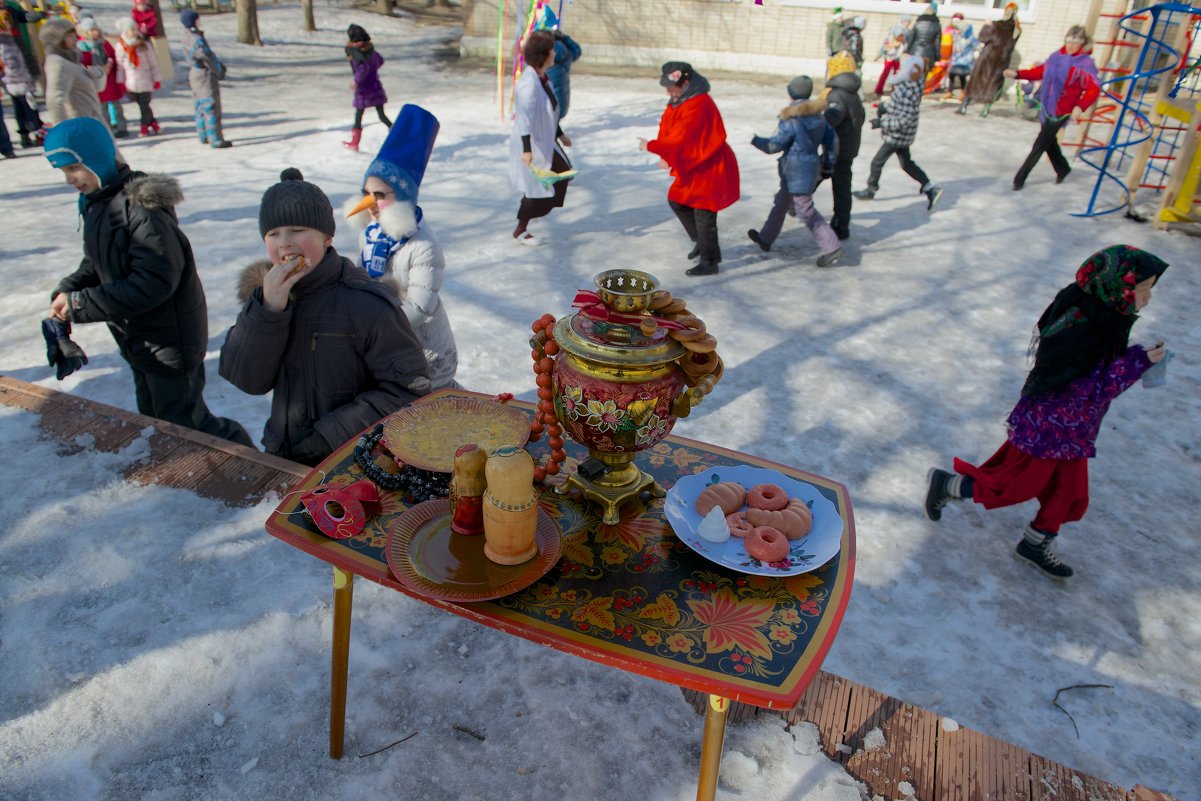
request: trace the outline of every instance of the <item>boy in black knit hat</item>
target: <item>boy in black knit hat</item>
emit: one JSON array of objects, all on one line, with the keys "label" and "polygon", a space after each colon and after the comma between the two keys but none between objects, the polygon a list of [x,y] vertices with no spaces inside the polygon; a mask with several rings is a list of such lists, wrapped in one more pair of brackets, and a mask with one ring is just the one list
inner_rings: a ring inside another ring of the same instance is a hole
[{"label": "boy in black knit hat", "polygon": [[273,393],[271,411],[262,440],[266,452],[309,465],[317,465],[336,448],[372,424],[430,391],[426,360],[392,285],[372,280],[365,270],[339,255],[332,246],[335,227],[332,206],[321,188],[304,180],[298,169],[284,170],[280,182],[264,192],[258,221],[269,260],[254,263],[243,272],[239,293],[244,305],[221,350],[219,374],[249,394]]}]

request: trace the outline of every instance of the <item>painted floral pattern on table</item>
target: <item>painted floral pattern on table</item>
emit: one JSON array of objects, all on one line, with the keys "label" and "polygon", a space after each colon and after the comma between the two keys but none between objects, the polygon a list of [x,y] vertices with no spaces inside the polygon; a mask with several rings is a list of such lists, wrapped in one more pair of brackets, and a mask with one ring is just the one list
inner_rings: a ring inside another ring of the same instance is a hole
[{"label": "painted floral pattern on table", "polygon": [[[829,587],[839,570],[841,554],[817,571],[785,578],[750,576],[728,570],[699,556],[677,538],[663,514],[663,499],[630,502],[624,507],[618,524],[603,524],[597,506],[546,491],[540,503],[562,531],[562,559],[545,577],[519,593],[491,602],[511,614],[578,635],[600,640],[616,653],[633,651],[667,660],[682,667],[696,666],[774,687],[786,681],[811,642],[829,599]],[[680,477],[739,461],[704,449],[664,440],[639,455],[638,464],[667,489]],[[359,536],[338,543],[386,565],[387,532],[408,507],[397,492],[382,492],[382,507]],[[329,473],[328,483],[347,484],[363,476],[350,453]],[[569,440],[564,472],[572,471],[587,452]],[[548,454],[545,438],[528,446],[536,461],[542,462]],[[838,506],[837,493],[820,486],[818,490]],[[381,455],[376,463],[385,464],[388,457]]]}]

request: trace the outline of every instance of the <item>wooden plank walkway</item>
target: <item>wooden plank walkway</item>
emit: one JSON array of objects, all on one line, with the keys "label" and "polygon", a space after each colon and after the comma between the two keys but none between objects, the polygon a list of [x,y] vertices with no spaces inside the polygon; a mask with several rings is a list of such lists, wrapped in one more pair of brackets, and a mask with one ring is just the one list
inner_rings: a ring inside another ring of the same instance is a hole
[{"label": "wooden plank walkway", "polygon": [[[760,715],[780,715],[792,726],[809,720],[818,727],[824,752],[867,786],[871,795],[887,799],[905,799],[909,794],[920,801],[1176,801],[1172,798],[1139,785],[1129,791],[970,729],[944,726],[940,716],[829,672],[821,670],[795,709],[780,713],[735,703],[729,720],[736,724]],[[149,456],[130,465],[124,475],[130,481],[181,488],[238,507],[254,506],[267,492],[285,493],[309,468],[189,429],[96,402],[78,398],[0,375],[0,403],[36,413],[45,436],[63,444],[66,453],[94,450],[117,453],[148,431]],[[684,695],[700,712],[707,701],[697,693],[685,690]]]}]

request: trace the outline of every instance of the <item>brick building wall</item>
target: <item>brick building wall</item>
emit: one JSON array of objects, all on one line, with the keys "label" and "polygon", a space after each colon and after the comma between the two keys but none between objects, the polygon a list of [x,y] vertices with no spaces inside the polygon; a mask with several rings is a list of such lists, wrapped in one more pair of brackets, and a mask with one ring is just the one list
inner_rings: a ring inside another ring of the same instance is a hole
[{"label": "brick building wall", "polygon": [[[687,60],[702,72],[715,70],[770,74],[785,77],[802,74],[824,75],[825,29],[833,6],[842,5],[847,13],[866,17],[864,79],[874,80],[882,66],[875,56],[887,31],[903,13],[920,14],[925,4],[864,0],[836,3],[829,0],[765,0],[761,7],[748,0],[577,0],[564,7],[564,29],[584,48],[586,61],[593,64],[645,67],[652,73],[666,60]],[[1063,35],[1072,24],[1082,24],[1095,0],[1033,0],[1030,10],[1019,13],[1023,33],[1017,47],[1023,67],[1042,59],[1062,44]],[[466,6],[461,51],[466,56],[494,60],[497,47],[498,0],[475,0]],[[955,5],[940,4],[939,17],[946,24],[955,10],[962,11],[977,31],[1002,12],[962,3]],[[510,58],[515,38],[514,8],[528,3],[510,1],[502,40],[506,61]],[[1103,12],[1124,11],[1129,0],[1100,0]],[[1112,22],[1102,19],[1098,32],[1104,36]]]}]

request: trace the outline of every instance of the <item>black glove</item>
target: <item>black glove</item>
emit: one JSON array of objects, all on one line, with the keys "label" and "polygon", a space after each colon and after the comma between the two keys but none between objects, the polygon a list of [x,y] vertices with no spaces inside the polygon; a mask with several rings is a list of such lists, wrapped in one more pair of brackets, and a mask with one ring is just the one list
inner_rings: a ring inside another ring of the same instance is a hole
[{"label": "black glove", "polygon": [[56,377],[60,381],[88,363],[88,358],[80,346],[70,339],[71,327],[69,322],[47,317],[42,322],[42,331],[47,344],[47,356],[49,365],[56,366]]},{"label": "black glove", "polygon": [[881,117],[877,117],[870,120],[870,127],[873,129],[877,129],[881,128],[882,122]]},{"label": "black glove", "polygon": [[314,429],[292,446],[291,453],[291,458],[295,461],[312,466],[316,466],[332,452],[332,447],[319,432]]}]

